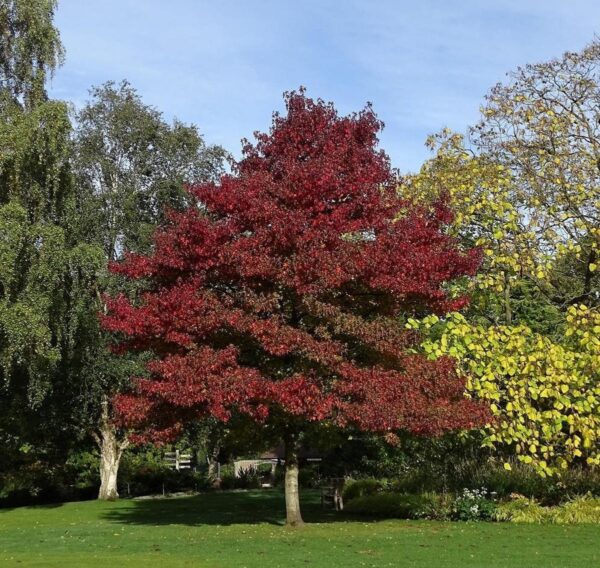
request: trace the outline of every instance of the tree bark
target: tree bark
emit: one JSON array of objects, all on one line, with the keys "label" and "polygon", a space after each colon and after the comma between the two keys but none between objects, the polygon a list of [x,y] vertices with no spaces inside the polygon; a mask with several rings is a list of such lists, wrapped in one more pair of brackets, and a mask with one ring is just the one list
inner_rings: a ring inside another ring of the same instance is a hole
[{"label": "tree bark", "polygon": [[299,472],[298,449],[298,445],[296,439],[287,439],[285,445],[285,491],[286,513],[286,525],[295,527],[302,526],[304,522],[301,515],[299,496],[299,491],[298,476]]},{"label": "tree bark", "polygon": [[219,464],[220,444],[218,443],[214,445],[214,446],[208,458],[208,475],[209,479],[215,487],[219,487],[220,483],[219,474]]},{"label": "tree bark", "polygon": [[100,449],[100,487],[98,497],[101,500],[115,500],[119,497],[117,485],[118,475],[118,471],[122,454],[124,450],[129,444],[127,439],[121,440],[119,439],[116,428],[110,418],[108,398],[104,398],[101,404],[102,406],[99,430],[99,434],[94,433],[94,437]]}]

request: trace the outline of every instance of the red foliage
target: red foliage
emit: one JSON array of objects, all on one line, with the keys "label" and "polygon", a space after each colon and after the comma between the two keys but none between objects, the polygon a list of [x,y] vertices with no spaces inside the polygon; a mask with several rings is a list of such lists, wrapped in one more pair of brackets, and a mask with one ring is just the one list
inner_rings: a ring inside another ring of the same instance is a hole
[{"label": "red foliage", "polygon": [[401,317],[432,311],[440,313],[463,306],[465,298],[450,299],[443,285],[461,276],[473,274],[479,262],[476,251],[463,252],[443,230],[452,213],[441,203],[434,213],[423,211],[398,198],[388,157],[377,149],[377,135],[382,125],[369,107],[357,114],[340,118],[332,105],[309,99],[301,92],[286,95],[287,116],[275,115],[270,134],[257,134],[256,144],[245,143],[243,158],[232,175],[223,176],[218,184],[206,184],[189,188],[198,205],[171,217],[171,224],[156,235],[153,255],[129,257],[112,269],[132,279],[148,279],[148,290],[136,305],[123,296],[112,299],[103,326],[122,335],[121,349],[151,350],[157,358],[149,365],[149,378],[136,380],[134,392],[118,397],[116,404],[123,421],[156,438],[172,435],[185,420],[208,415],[227,421],[232,412],[243,412],[264,423],[274,414],[355,426],[365,430],[387,432],[405,430],[422,434],[437,434],[450,429],[475,426],[488,419],[487,409],[463,397],[463,387],[449,360],[430,361],[406,351],[418,338],[402,328]]}]

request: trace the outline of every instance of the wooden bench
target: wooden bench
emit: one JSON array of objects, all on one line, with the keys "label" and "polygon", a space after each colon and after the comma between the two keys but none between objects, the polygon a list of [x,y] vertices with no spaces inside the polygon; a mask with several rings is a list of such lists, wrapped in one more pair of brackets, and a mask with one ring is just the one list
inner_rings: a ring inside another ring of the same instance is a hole
[{"label": "wooden bench", "polygon": [[321,487],[321,507],[323,508],[327,505],[333,506],[337,512],[343,510],[343,496],[342,496],[345,479],[343,478],[331,478],[326,481],[326,484]]}]

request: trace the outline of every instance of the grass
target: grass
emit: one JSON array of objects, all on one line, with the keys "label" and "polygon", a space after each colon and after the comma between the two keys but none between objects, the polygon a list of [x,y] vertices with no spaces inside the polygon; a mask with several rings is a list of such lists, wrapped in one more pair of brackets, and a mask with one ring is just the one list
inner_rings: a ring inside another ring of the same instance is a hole
[{"label": "grass", "polygon": [[283,496],[277,491],[255,491],[205,494],[193,497],[161,500],[125,500],[114,503],[89,502],[0,510],[0,567],[100,567],[230,567],[265,568],[305,566],[334,568],[341,567],[479,567],[562,568],[600,565],[600,551],[597,546],[600,530],[597,525],[523,525],[508,523],[446,523],[423,521],[395,521],[367,522],[320,509],[316,493],[306,493],[303,502],[306,527],[294,530],[283,527]]}]

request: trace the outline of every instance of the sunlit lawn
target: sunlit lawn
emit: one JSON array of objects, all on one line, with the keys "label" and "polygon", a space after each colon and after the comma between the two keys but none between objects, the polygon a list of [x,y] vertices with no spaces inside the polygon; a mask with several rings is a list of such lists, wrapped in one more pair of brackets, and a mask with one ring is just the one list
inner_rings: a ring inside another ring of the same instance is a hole
[{"label": "sunlit lawn", "polygon": [[600,566],[600,526],[548,526],[489,523],[451,523],[399,521],[374,522],[350,519],[333,512],[320,510],[316,493],[306,493],[304,500],[306,527],[294,530],[283,527],[283,496],[275,491],[206,494],[194,497],[162,500],[125,500],[115,503],[85,502],[51,506],[0,510],[0,566],[113,567],[262,567],[307,566],[332,568],[360,566],[431,567],[591,567]]}]

